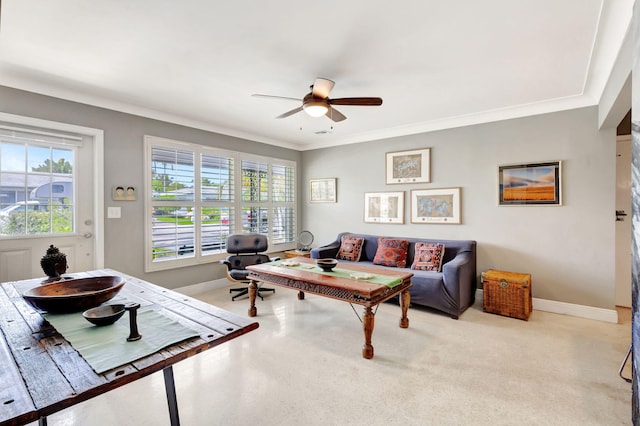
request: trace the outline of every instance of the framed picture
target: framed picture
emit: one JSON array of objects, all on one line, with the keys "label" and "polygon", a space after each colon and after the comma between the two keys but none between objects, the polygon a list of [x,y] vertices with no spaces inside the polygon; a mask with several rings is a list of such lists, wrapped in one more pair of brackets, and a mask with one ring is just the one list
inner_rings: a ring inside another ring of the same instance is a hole
[{"label": "framed picture", "polygon": [[379,223],[400,224],[404,224],[404,191],[398,192],[387,192],[365,193],[364,216],[364,221],[371,223]]},{"label": "framed picture", "polygon": [[310,202],[315,203],[337,203],[336,182],[337,178],[326,178],[324,179],[310,179]]},{"label": "framed picture", "polygon": [[430,182],[430,148],[416,150],[386,153],[386,184],[417,183],[426,183]]},{"label": "framed picture", "polygon": [[411,190],[411,223],[417,223],[461,224],[460,209],[461,204],[460,193],[460,188],[444,188],[440,189],[433,189]]},{"label": "framed picture", "polygon": [[558,206],[562,204],[561,180],[561,161],[550,162],[499,166],[499,205],[553,205]]}]

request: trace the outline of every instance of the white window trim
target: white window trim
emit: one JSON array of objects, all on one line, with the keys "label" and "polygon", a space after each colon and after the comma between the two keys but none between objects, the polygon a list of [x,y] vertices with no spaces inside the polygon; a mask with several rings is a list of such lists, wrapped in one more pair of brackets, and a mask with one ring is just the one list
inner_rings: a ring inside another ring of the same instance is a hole
[{"label": "white window trim", "polygon": [[[183,149],[194,153],[198,167],[194,167],[194,190],[196,194],[195,206],[201,205],[199,199],[201,181],[200,176],[201,167],[199,167],[201,154],[223,155],[234,159],[234,219],[233,223],[236,228],[232,233],[241,233],[242,219],[242,207],[252,203],[242,202],[242,181],[241,164],[242,160],[246,160],[269,163],[269,172],[271,176],[273,164],[284,165],[293,168],[295,173],[294,184],[297,188],[297,162],[293,161],[233,151],[225,149],[149,135],[144,135],[144,199],[145,213],[144,217],[145,253],[145,272],[151,272],[172,269],[216,262],[227,257],[228,253],[201,254],[199,250],[201,233],[195,232],[194,251],[194,256],[190,257],[157,261],[153,262],[151,227],[152,229],[152,212],[153,203],[151,199],[152,189],[152,175],[151,170],[152,148],[157,147],[165,147],[173,149]],[[286,205],[291,206],[296,214],[299,206],[297,198],[297,190],[294,186],[294,199],[293,203],[273,202],[270,195],[268,202],[258,203],[260,208],[266,208],[270,211],[275,207]],[[271,234],[268,235],[269,241],[269,247],[268,252],[279,252],[297,248],[297,231],[293,242],[275,245],[271,243]],[[196,226],[200,227],[200,218],[196,216]],[[271,195],[271,180],[269,191]],[[296,231],[299,226],[296,222]]]}]

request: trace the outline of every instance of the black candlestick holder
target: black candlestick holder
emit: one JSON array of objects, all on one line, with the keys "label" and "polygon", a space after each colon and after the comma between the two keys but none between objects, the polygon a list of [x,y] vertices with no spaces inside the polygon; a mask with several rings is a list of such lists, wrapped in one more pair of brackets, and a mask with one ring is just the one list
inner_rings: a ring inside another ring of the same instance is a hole
[{"label": "black candlestick holder", "polygon": [[140,307],[140,303],[132,303],[125,306],[125,310],[129,312],[130,331],[130,335],[126,340],[130,342],[139,340],[142,337],[138,330],[137,323],[137,311]]}]

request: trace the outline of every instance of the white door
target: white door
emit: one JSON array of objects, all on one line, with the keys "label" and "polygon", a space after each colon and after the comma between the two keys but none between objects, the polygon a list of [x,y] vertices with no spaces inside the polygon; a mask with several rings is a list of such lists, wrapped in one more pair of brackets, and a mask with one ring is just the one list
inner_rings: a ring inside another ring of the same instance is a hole
[{"label": "white door", "polygon": [[[40,260],[50,245],[54,245],[66,255],[68,265],[67,276],[74,272],[96,269],[95,247],[94,180],[94,137],[81,134],[66,142],[60,139],[58,131],[43,131],[42,139],[32,139],[34,134],[0,128],[0,203],[5,211],[0,218],[0,282],[41,277],[46,277],[40,266]],[[22,176],[23,188],[20,188],[20,166],[24,169]],[[45,172],[50,164],[52,172]],[[43,160],[49,154],[49,160]]]},{"label": "white door", "polygon": [[615,277],[616,285],[615,302],[617,306],[631,307],[631,237],[632,233],[631,224],[631,135],[617,137],[616,160],[616,245],[615,253],[616,263]]}]

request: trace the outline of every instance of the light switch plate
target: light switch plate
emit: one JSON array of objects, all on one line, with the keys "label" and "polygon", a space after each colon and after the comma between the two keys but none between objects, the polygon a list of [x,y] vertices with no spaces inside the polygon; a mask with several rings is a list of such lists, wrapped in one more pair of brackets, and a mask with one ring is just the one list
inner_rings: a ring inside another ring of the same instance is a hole
[{"label": "light switch plate", "polygon": [[108,207],[107,213],[107,217],[110,218],[121,218],[121,207]]}]

